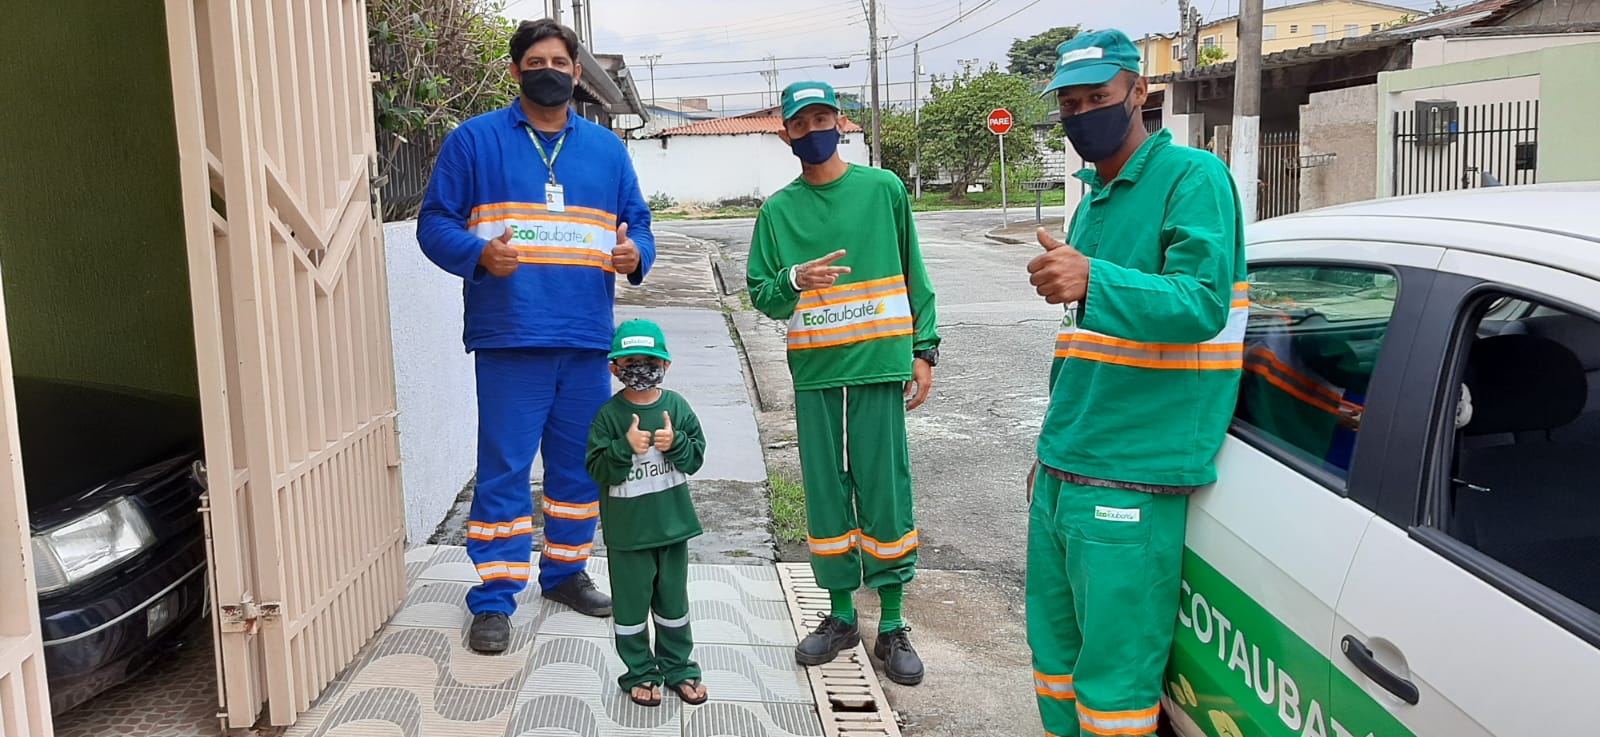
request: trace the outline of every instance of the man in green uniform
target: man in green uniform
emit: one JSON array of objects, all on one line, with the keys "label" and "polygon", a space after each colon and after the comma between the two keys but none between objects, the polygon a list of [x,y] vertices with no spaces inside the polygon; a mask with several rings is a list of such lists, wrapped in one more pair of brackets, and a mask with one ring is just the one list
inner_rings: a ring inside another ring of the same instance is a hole
[{"label": "man in green uniform", "polygon": [[[705,436],[695,414],[681,394],[659,388],[671,360],[664,334],[654,322],[632,319],[617,328],[610,357],[613,372],[625,387],[602,406],[591,426],[587,455],[587,470],[602,489],[599,509],[609,556],[616,649],[628,670],[617,681],[636,703],[650,707],[661,704],[660,684],[668,684],[685,703],[700,704],[708,698],[699,667],[690,657],[693,648],[687,587],[688,561],[687,541],[703,533],[689,493],[687,477],[698,471],[704,462]],[[652,652],[646,618],[653,613],[657,642]]]},{"label": "man in green uniform", "polygon": [[922,260],[908,195],[902,182],[892,172],[845,163],[837,152],[842,120],[834,89],[821,82],[798,82],[783,90],[784,139],[802,161],[802,176],[766,201],[754,227],[747,282],[754,306],[774,319],[788,320],[788,359],[795,386],[798,433],[805,487],[812,567],[819,585],[831,592],[832,611],[796,648],[796,661],[808,665],[824,664],[860,641],[852,595],[863,582],[881,595],[882,615],[874,651],[891,681],[911,686],[923,680],[924,668],[910,641],[902,613],[903,586],[913,578],[919,534],[915,526],[905,412],[922,404],[930,392],[939,339],[936,329],[935,295]]},{"label": "man in green uniform", "polygon": [[1073,217],[1066,244],[1038,231],[1046,252],[1030,263],[1031,283],[1049,303],[1066,305],[1050,396],[1031,484],[1027,619],[1040,710],[1047,734],[1135,737],[1156,732],[1163,675],[1174,639],[1188,494],[1216,480],[1214,457],[1222,445],[1237,397],[1248,308],[1240,202],[1226,166],[1210,153],[1173,144],[1169,131],[1147,134],[1138,114],[1148,95],[1136,48],[1121,31],[1085,33],[1059,47],[1057,71],[1047,91],[1056,95],[1067,136],[1077,152],[1094,166],[1078,175],[1092,190]]}]

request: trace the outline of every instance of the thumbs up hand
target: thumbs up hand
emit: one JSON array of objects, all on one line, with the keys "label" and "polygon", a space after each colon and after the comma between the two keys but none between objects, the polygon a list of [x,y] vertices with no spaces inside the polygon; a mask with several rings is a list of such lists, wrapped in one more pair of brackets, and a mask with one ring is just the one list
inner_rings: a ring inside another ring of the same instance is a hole
[{"label": "thumbs up hand", "polygon": [[1038,240],[1045,252],[1029,262],[1030,282],[1049,304],[1065,304],[1083,299],[1086,294],[1090,276],[1090,260],[1074,248],[1050,235],[1043,227],[1037,231]]},{"label": "thumbs up hand", "polygon": [[514,237],[514,230],[508,226],[502,236],[489,242],[482,251],[479,262],[489,273],[497,277],[507,277],[516,272],[520,264],[518,251],[511,243]]},{"label": "thumbs up hand", "polygon": [[672,424],[670,413],[663,411],[663,418],[664,424],[662,429],[655,431],[654,436],[654,447],[658,450],[664,452],[668,451],[673,447],[675,435]]},{"label": "thumbs up hand", "polygon": [[649,451],[651,444],[651,433],[641,430],[639,426],[639,419],[636,414],[632,416],[632,424],[627,433],[627,438],[630,445],[636,455],[643,455]]},{"label": "thumbs up hand", "polygon": [[632,239],[628,237],[629,225],[624,221],[618,225],[616,232],[617,243],[612,252],[612,264],[617,274],[626,275],[634,273],[640,265],[640,256],[636,245]]}]

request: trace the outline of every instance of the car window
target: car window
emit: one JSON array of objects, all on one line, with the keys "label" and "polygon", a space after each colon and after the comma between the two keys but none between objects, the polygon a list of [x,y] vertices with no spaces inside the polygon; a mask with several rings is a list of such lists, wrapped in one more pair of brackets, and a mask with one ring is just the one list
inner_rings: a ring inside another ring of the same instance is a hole
[{"label": "car window", "polygon": [[1446,534],[1591,610],[1600,611],[1600,577],[1594,575],[1594,561],[1600,558],[1600,436],[1600,320],[1551,305],[1539,304],[1521,319],[1500,323],[1483,316],[1494,297],[1487,297],[1470,314],[1476,322],[1453,375],[1461,376],[1448,405],[1454,416],[1439,419],[1452,428],[1448,486],[1433,518]]},{"label": "car window", "polygon": [[1245,340],[1244,372],[1235,415],[1238,424],[1254,430],[1278,452],[1331,473],[1339,479],[1347,479],[1365,405],[1368,386],[1398,298],[1398,280],[1391,272],[1347,266],[1260,266],[1249,274],[1251,309]]}]

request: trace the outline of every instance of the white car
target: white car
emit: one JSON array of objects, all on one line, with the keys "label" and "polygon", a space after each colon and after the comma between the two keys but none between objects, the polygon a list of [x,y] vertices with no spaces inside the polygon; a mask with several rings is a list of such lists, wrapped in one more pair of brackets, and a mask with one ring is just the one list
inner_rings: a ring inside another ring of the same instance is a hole
[{"label": "white car", "polygon": [[1596,183],[1477,190],[1362,203],[1261,222],[1250,229],[1251,322],[1246,341],[1246,365],[1234,426],[1219,459],[1220,482],[1192,499],[1177,640],[1168,679],[1166,712],[1184,737],[1282,735],[1339,737],[1600,735],[1600,563],[1600,186]]}]

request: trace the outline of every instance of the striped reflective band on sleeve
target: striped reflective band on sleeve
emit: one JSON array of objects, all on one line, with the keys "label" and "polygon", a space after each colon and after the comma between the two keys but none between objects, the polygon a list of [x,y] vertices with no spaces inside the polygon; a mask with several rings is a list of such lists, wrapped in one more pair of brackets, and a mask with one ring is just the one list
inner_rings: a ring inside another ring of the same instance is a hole
[{"label": "striped reflective band on sleeve", "polygon": [[[1243,361],[1243,340],[1249,317],[1248,283],[1236,284],[1226,326],[1218,335],[1202,343],[1192,344],[1148,343],[1117,338],[1078,327],[1069,335],[1058,336],[1057,356],[1139,368],[1166,370],[1239,370]],[[1063,337],[1066,344],[1063,356]]]},{"label": "striped reflective band on sleeve", "polygon": [[1160,709],[1159,705],[1144,710],[1104,712],[1087,708],[1080,702],[1077,707],[1080,726],[1084,731],[1104,737],[1141,737],[1154,734],[1158,724]]},{"label": "striped reflective band on sleeve", "polygon": [[918,548],[920,543],[918,530],[913,530],[897,541],[885,543],[874,539],[864,534],[860,535],[860,545],[863,550],[874,557],[883,560],[891,560],[901,558]]},{"label": "striped reflective band on sleeve", "polygon": [[690,617],[687,615],[676,618],[668,618],[652,612],[652,617],[659,626],[670,628],[681,628],[690,624]]},{"label": "striped reflective band on sleeve", "polygon": [[1061,700],[1070,700],[1075,698],[1075,690],[1072,676],[1052,676],[1044,674],[1036,670],[1034,674],[1036,693],[1041,696]]},{"label": "striped reflective band on sleeve", "polygon": [[1068,357],[1073,337],[1077,333],[1076,315],[1079,303],[1073,302],[1065,306],[1064,314],[1058,332],[1055,351],[1055,358],[1064,359]]},{"label": "striped reflective band on sleeve", "polygon": [[473,540],[488,541],[515,537],[532,534],[533,530],[533,517],[522,517],[509,522],[484,522],[468,521],[468,538]]},{"label": "striped reflective band on sleeve", "polygon": [[485,582],[502,579],[524,581],[529,580],[532,568],[531,564],[526,562],[490,562],[477,565],[476,570],[481,580]]},{"label": "striped reflective band on sleeve", "polygon": [[503,237],[508,226],[512,231],[511,244],[518,250],[521,263],[555,265],[584,266],[614,272],[611,259],[616,240],[616,216],[599,210],[569,207],[563,212],[551,212],[541,203],[501,203],[475,209],[467,228],[480,239],[491,240]]},{"label": "striped reflective band on sleeve", "polygon": [[1340,416],[1361,410],[1362,405],[1344,400],[1342,390],[1330,383],[1297,370],[1281,360],[1272,350],[1264,346],[1255,346],[1247,352],[1244,363],[1245,370],[1262,377],[1270,384],[1298,400],[1336,416]]},{"label": "striped reflective band on sleeve", "polygon": [[593,543],[577,546],[565,546],[547,542],[543,546],[543,555],[551,559],[570,562],[588,560],[593,549]]},{"label": "striped reflective band on sleeve", "polygon": [[822,538],[808,537],[809,546],[812,554],[822,556],[830,556],[841,555],[849,552],[855,548],[860,537],[860,530],[854,530],[841,536],[832,538]]},{"label": "striped reflective band on sleeve", "polygon": [[561,503],[545,498],[543,502],[543,512],[550,517],[574,520],[585,520],[599,517],[599,502],[580,505]]},{"label": "striped reflective band on sleeve", "polygon": [[788,350],[801,350],[822,348],[913,334],[913,319],[906,286],[901,276],[839,286],[805,293],[788,323]]}]

